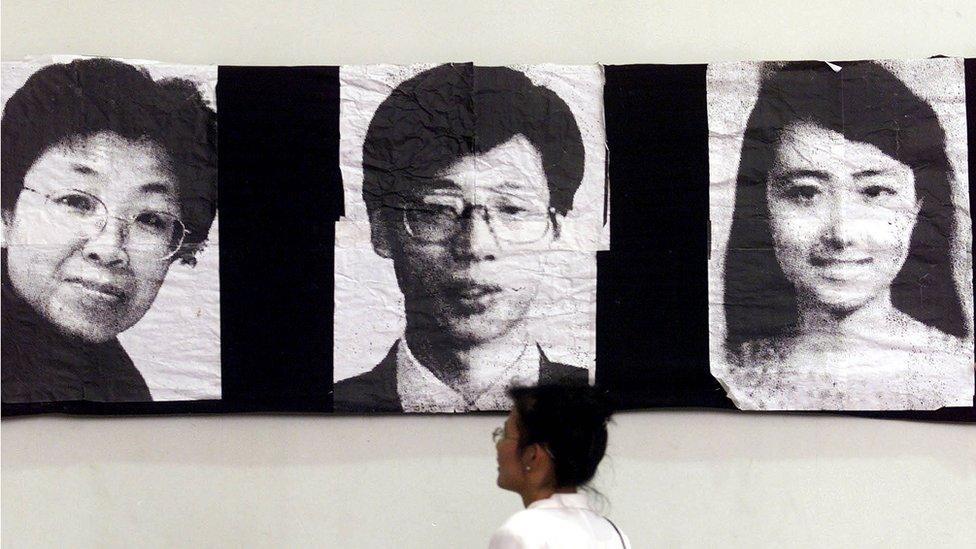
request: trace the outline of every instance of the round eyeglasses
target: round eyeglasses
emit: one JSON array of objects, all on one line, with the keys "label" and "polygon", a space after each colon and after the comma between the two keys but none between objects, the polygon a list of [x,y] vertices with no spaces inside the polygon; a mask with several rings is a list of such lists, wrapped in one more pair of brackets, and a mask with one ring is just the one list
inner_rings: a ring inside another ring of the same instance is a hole
[{"label": "round eyeglasses", "polygon": [[476,210],[481,210],[480,214],[499,242],[520,245],[529,244],[543,239],[552,228],[555,209],[551,207],[542,211],[525,206],[511,204],[489,205],[472,205],[459,200],[447,202],[413,202],[402,209],[403,222],[409,235],[419,241],[427,243],[441,243],[450,239],[456,235],[464,220],[472,219]]},{"label": "round eyeglasses", "polygon": [[100,233],[105,227],[110,217],[123,222],[126,250],[147,255],[157,259],[164,260],[171,258],[180,249],[188,232],[181,220],[173,214],[156,210],[144,209],[125,217],[111,216],[105,204],[97,197],[87,192],[76,189],[65,189],[46,193],[27,187],[22,188],[45,198],[45,208],[52,223],[56,223],[86,234],[93,235]]}]

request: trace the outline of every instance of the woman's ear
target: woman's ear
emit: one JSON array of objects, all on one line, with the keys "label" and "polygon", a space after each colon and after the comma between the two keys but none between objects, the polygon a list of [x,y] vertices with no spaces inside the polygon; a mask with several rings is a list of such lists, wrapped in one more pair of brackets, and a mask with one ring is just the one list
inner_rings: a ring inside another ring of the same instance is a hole
[{"label": "woman's ear", "polygon": [[538,443],[534,443],[527,446],[522,452],[522,458],[523,466],[530,467],[533,469],[538,469],[543,465],[545,454],[545,449]]}]

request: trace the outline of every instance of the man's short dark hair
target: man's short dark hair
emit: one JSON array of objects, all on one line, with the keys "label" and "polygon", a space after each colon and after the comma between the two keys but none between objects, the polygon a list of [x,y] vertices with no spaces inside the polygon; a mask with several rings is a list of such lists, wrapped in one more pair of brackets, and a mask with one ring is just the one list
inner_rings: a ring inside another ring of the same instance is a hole
[{"label": "man's short dark hair", "polygon": [[182,218],[188,231],[183,248],[177,255],[184,263],[194,263],[194,253],[201,249],[216,214],[217,186],[216,113],[208,107],[194,84],[184,79],[153,80],[145,70],[114,60],[96,58],[49,65],[36,72],[6,102],[0,127],[2,145],[2,200],[5,213],[13,212],[27,173],[36,160],[52,147],[104,132],[111,132],[132,141],[148,140],[166,151],[166,166],[176,178]]},{"label": "man's short dark hair", "polygon": [[370,123],[363,146],[363,197],[370,214],[382,207],[397,208],[402,206],[404,194],[413,186],[431,178],[465,155],[484,153],[518,135],[523,136],[540,152],[550,194],[550,207],[564,216],[573,206],[574,196],[582,181],[584,166],[584,150],[581,134],[573,113],[565,102],[551,89],[533,84],[524,73],[505,67],[476,67],[471,64],[444,64],[422,72],[400,84],[380,105]]},{"label": "man's short dark hair", "polygon": [[727,328],[726,348],[733,356],[745,341],[787,335],[795,331],[798,315],[796,290],[785,277],[775,256],[767,199],[767,181],[783,131],[794,123],[812,123],[843,135],[846,140],[869,144],[913,169],[916,195],[922,203],[910,240],[908,258],[890,287],[893,306],[919,321],[954,336],[963,337],[968,333],[952,272],[951,241],[955,235],[955,211],[950,184],[952,169],[946,153],[946,135],[933,108],[886,68],[874,62],[841,63],[840,72],[821,62],[794,62],[769,69],[762,82],[744,136],[736,184],[735,204],[725,264],[724,305]]}]

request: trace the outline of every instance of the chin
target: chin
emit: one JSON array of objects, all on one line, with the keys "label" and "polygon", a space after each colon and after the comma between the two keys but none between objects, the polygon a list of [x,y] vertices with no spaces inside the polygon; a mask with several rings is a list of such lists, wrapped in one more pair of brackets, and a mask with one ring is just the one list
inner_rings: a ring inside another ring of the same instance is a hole
[{"label": "chin", "polygon": [[455,318],[448,320],[444,325],[445,330],[455,342],[472,347],[491,342],[506,335],[522,321],[522,319],[502,318],[494,314],[491,318],[480,317],[459,319]]},{"label": "chin", "polygon": [[871,301],[871,296],[866,296],[859,294],[833,294],[825,296],[823,295],[817,297],[817,301],[827,310],[836,315],[847,315],[856,311],[864,306]]},{"label": "chin", "polygon": [[123,330],[120,326],[124,319],[112,318],[105,318],[100,315],[93,315],[91,311],[75,312],[70,308],[56,308],[43,316],[59,331],[66,335],[74,337],[92,343],[103,343],[114,339]]},{"label": "chin", "polygon": [[111,340],[118,336],[119,331],[113,326],[106,326],[98,324],[79,322],[75,321],[70,323],[53,322],[54,326],[64,334],[78,338],[91,343],[103,343]]}]

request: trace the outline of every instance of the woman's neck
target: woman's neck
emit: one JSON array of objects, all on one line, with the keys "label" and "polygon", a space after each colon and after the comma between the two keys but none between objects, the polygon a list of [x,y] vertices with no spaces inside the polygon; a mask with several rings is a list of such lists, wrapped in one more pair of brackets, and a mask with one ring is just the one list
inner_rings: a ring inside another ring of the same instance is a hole
[{"label": "woman's neck", "polygon": [[799,313],[798,332],[802,335],[822,335],[862,337],[884,329],[897,316],[896,311],[891,302],[890,290],[886,289],[874,298],[852,311],[839,311],[828,309],[818,302],[808,297],[800,296],[798,305]]},{"label": "woman's neck", "polygon": [[524,506],[527,508],[533,503],[540,500],[546,499],[557,493],[576,493],[578,488],[574,487],[554,488],[550,487],[530,489],[520,492]]}]

